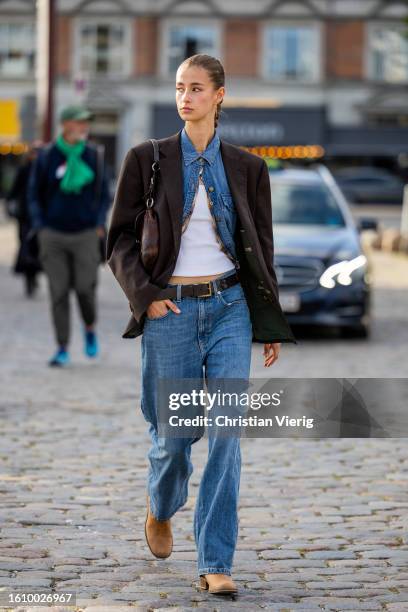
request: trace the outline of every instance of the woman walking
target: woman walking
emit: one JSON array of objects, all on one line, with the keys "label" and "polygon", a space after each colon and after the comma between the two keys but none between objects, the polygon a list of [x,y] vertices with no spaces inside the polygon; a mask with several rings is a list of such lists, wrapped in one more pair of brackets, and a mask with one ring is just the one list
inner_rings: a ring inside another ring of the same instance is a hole
[{"label": "woman walking", "polygon": [[[158,257],[150,274],[144,269],[133,231],[135,217],[145,206],[143,197],[148,190],[153,160],[153,145],[147,140],[128,151],[121,168],[107,241],[108,263],[127,297],[132,314],[122,337],[131,338],[141,335],[141,408],[149,427],[152,443],[148,456],[150,462],[145,533],[150,550],[159,559],[171,555],[173,541],[171,518],[187,501],[188,481],[193,469],[190,458],[191,446],[197,439],[158,436],[158,382],[160,378],[181,379],[249,378],[252,340],[264,343],[265,368],[278,360],[281,342],[296,342],[279,304],[277,283],[273,263],[273,243],[269,174],[264,160],[220,139],[216,129],[221,106],[225,93],[225,75],[220,60],[202,53],[188,58],[179,66],[176,76],[176,101],[178,114],[185,122],[184,128],[172,136],[159,140],[159,180],[154,207],[158,215],[160,243]],[[194,516],[194,529],[201,589],[220,594],[237,593],[231,572],[238,531],[238,499],[241,465],[240,436],[211,436],[208,440],[208,458],[201,481]]]}]

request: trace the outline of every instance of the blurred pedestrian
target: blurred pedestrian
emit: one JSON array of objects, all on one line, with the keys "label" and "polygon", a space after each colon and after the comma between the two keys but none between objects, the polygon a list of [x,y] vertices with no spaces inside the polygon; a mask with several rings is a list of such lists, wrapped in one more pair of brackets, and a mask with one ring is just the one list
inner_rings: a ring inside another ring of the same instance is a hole
[{"label": "blurred pedestrian", "polygon": [[70,337],[70,313],[69,298],[71,288],[76,294],[83,322],[84,352],[91,359],[99,355],[99,345],[96,330],[97,309],[96,302],[96,292],[100,259],[100,241],[104,239],[106,218],[111,203],[102,149],[87,142],[92,113],[87,109],[79,106],[70,106],[63,109],[60,118],[62,129],[56,140],[45,147],[38,156],[30,176],[28,194],[29,208],[33,226],[38,230],[38,239],[41,262],[48,279],[52,316],[58,349],[49,361],[49,366],[65,366],[70,360],[68,348]]},{"label": "blurred pedestrian", "polygon": [[37,273],[42,269],[37,259],[29,253],[27,242],[27,237],[31,228],[31,221],[28,208],[27,197],[28,182],[32,165],[37,156],[42,143],[36,140],[29,148],[23,162],[19,167],[16,174],[12,185],[6,199],[7,203],[7,209],[9,216],[16,219],[18,226],[18,233],[19,245],[16,258],[13,267],[13,272],[17,274],[22,274],[24,278],[25,294],[29,297],[33,297],[38,287]]}]

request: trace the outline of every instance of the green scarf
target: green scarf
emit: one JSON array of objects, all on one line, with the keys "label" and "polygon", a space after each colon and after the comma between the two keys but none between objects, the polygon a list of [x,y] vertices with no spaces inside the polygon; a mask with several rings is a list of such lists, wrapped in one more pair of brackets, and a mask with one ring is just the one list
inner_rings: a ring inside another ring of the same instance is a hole
[{"label": "green scarf", "polygon": [[69,144],[63,137],[61,133],[56,140],[56,146],[63,154],[67,160],[67,165],[66,170],[60,184],[61,190],[66,193],[79,193],[83,187],[93,181],[95,173],[89,165],[80,158],[85,148],[85,141],[80,141],[74,144]]}]

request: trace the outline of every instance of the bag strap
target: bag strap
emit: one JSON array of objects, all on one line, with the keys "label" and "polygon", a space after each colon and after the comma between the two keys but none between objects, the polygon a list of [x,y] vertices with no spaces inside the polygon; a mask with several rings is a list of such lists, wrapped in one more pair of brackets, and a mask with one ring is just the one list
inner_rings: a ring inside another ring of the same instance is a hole
[{"label": "bag strap", "polygon": [[153,172],[151,176],[150,181],[149,187],[143,197],[146,203],[146,208],[141,210],[136,216],[134,223],[134,230],[136,234],[136,243],[140,246],[140,237],[143,230],[143,223],[144,217],[148,209],[152,209],[154,202],[154,190],[155,186],[156,178],[159,168],[159,152],[158,141],[154,139],[149,139],[153,146],[154,160],[152,164],[152,168]]},{"label": "bag strap", "polygon": [[148,190],[146,194],[146,208],[148,209],[153,207],[154,201],[154,194],[156,179],[159,169],[159,150],[158,141],[154,139],[149,139],[153,146],[154,158],[153,162],[152,167],[153,172],[150,180],[150,184]]},{"label": "bag strap", "polygon": [[153,146],[154,154],[154,160],[155,162],[159,162],[159,152],[158,141],[154,139],[150,139],[151,142]]}]

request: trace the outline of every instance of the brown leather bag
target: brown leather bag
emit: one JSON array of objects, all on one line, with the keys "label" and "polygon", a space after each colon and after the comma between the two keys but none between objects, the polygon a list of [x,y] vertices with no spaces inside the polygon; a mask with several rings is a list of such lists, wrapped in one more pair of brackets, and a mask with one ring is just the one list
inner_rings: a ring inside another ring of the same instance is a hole
[{"label": "brown leather bag", "polygon": [[159,170],[159,153],[158,142],[154,139],[150,139],[153,145],[154,159],[152,166],[152,174],[148,190],[144,196],[146,203],[146,209],[141,211],[137,216],[135,220],[135,225],[136,241],[140,249],[142,264],[147,272],[151,273],[157,258],[159,250],[159,227],[157,214],[153,209],[157,174]]}]

